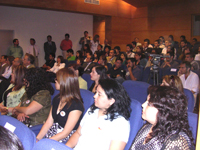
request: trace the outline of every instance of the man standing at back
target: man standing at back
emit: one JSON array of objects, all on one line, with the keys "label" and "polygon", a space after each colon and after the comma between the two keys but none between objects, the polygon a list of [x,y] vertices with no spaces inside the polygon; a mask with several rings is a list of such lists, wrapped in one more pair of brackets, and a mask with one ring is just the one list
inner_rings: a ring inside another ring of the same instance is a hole
[{"label": "man standing at back", "polygon": [[14,39],[13,41],[13,45],[8,48],[7,52],[7,56],[12,56],[16,58],[17,57],[22,58],[23,54],[23,50],[22,47],[19,46],[19,40],[18,39]]},{"label": "man standing at back", "polygon": [[37,68],[39,65],[38,58],[40,50],[38,46],[34,44],[36,43],[36,42],[34,38],[31,38],[30,41],[30,45],[27,50],[27,54],[28,53],[34,56],[35,62],[34,60],[34,64]]},{"label": "man standing at back", "polygon": [[83,50],[85,44],[90,44],[91,37],[89,36],[88,35],[88,31],[84,31],[84,37],[81,37],[79,43],[82,47],[81,46],[81,50]]},{"label": "man standing at back", "polygon": [[68,58],[67,57],[67,51],[68,49],[72,49],[72,41],[68,38],[71,36],[67,33],[66,35],[65,33],[65,39],[63,40],[62,41],[60,45],[60,50],[61,48],[64,59]]},{"label": "man standing at back", "polygon": [[44,43],[44,47],[45,57],[46,63],[49,59],[49,55],[51,54],[54,54],[55,56],[56,50],[56,46],[55,42],[52,41],[52,37],[53,36],[49,35],[47,37],[47,42]]}]

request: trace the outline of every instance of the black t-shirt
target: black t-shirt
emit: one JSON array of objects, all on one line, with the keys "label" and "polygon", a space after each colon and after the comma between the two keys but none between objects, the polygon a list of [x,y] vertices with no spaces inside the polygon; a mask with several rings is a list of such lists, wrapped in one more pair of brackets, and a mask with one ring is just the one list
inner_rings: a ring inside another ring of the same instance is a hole
[{"label": "black t-shirt", "polygon": [[122,78],[123,77],[123,73],[124,71],[121,67],[115,70],[114,67],[116,66],[114,66],[108,70],[107,74],[110,74],[111,79],[112,78],[117,78],[115,77],[119,74]]},{"label": "black t-shirt", "polygon": [[78,127],[83,116],[84,108],[83,104],[80,101],[72,100],[70,107],[68,104],[65,105],[61,111],[57,114],[57,110],[60,100],[59,95],[58,95],[56,96],[55,96],[53,100],[52,111],[52,116],[54,120],[54,123],[57,123],[64,128],[65,125],[67,121],[69,113],[74,110],[80,110],[82,113],[78,121],[73,130],[77,130]]},{"label": "black t-shirt", "polygon": [[49,60],[45,63],[48,67],[49,66],[52,68],[53,67],[55,62],[57,61],[54,60]]}]

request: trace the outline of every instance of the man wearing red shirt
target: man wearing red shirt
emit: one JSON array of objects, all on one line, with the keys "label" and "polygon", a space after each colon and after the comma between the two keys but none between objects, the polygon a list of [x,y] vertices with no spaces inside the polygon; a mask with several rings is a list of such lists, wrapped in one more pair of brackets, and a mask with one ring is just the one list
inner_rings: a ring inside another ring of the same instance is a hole
[{"label": "man wearing red shirt", "polygon": [[61,48],[64,59],[68,58],[67,57],[66,54],[67,56],[67,51],[68,49],[72,49],[72,41],[68,38],[71,36],[67,33],[66,35],[65,33],[65,39],[63,40],[62,41],[60,45],[60,50]]}]

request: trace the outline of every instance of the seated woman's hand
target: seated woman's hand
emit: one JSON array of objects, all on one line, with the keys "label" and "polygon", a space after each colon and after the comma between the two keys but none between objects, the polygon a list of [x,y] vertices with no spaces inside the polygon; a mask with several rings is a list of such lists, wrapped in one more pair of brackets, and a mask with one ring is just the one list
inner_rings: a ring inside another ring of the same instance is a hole
[{"label": "seated woman's hand", "polygon": [[19,113],[17,117],[17,119],[21,122],[25,121],[25,118],[29,118],[29,116],[27,116],[27,115],[23,113]]},{"label": "seated woman's hand", "polygon": [[6,107],[2,107],[1,106],[0,111],[2,115],[6,115],[8,113],[8,109]]}]

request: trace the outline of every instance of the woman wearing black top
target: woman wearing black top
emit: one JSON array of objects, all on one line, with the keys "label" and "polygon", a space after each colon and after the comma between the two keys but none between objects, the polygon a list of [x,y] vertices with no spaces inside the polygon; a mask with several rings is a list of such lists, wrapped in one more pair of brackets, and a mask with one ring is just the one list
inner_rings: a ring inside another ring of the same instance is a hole
[{"label": "woman wearing black top", "polygon": [[78,78],[74,71],[70,68],[63,68],[56,73],[55,86],[57,90],[60,90],[60,94],[56,96],[53,100],[53,104],[50,111],[49,115],[45,123],[37,136],[37,141],[40,140],[46,135],[46,138],[48,138],[59,141],[65,143],[66,143],[70,136],[75,132],[79,125],[81,119],[82,119],[84,108],[81,96],[78,82]]}]

